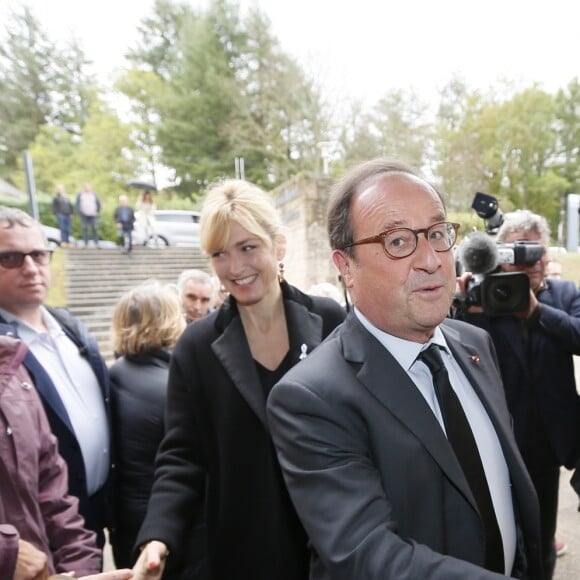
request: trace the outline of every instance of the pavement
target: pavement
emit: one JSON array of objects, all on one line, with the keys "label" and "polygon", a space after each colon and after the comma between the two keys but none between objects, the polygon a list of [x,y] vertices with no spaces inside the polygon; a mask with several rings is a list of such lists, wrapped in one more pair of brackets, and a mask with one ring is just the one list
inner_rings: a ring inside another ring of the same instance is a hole
[{"label": "pavement", "polygon": [[572,472],[563,468],[561,472],[560,483],[559,509],[558,513],[557,532],[556,537],[568,545],[568,549],[567,553],[557,559],[556,568],[553,580],[580,580],[580,512],[578,511],[579,499],[569,482],[572,474]]}]

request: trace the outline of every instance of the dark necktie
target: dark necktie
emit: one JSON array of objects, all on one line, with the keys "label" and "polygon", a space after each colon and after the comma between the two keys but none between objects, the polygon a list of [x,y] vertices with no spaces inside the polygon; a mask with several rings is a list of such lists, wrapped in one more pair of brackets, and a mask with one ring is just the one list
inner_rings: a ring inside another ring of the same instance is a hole
[{"label": "dark necktie", "polygon": [[435,390],[441,411],[448,439],[453,449],[472,491],[485,527],[486,547],[485,568],[504,574],[505,570],[503,544],[483,466],[477,447],[474,436],[460,402],[450,384],[449,377],[437,345],[432,344],[424,351],[420,353],[419,357],[429,368],[433,376]]}]

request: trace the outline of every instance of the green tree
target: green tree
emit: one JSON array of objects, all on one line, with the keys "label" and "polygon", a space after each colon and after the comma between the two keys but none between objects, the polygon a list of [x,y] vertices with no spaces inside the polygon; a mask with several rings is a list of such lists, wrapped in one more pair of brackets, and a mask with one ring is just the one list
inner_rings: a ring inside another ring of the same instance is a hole
[{"label": "green tree", "polygon": [[379,136],[378,141],[381,155],[396,156],[419,168],[425,168],[431,135],[431,125],[428,119],[428,105],[422,101],[413,91],[397,89],[390,91],[378,102],[373,111],[373,124]]},{"label": "green tree", "polygon": [[17,169],[20,156],[34,140],[44,125],[58,126],[79,136],[87,119],[90,102],[95,90],[94,78],[86,72],[89,64],[79,43],[74,39],[61,48],[49,39],[43,27],[29,7],[22,5],[19,10],[11,13],[5,28],[5,40],[0,43],[0,176],[9,177]]},{"label": "green tree", "polygon": [[366,111],[362,103],[358,101],[352,101],[346,108],[342,115],[343,121],[337,134],[337,139],[341,153],[341,161],[337,164],[336,169],[342,173],[347,168],[357,163],[379,156],[380,149],[379,140],[380,137],[375,130],[372,120],[372,115]]},{"label": "green tree", "polygon": [[283,51],[277,39],[271,34],[271,22],[259,9],[251,9],[243,23],[243,32],[234,29],[232,46],[237,42],[239,47],[233,53],[239,95],[229,129],[229,139],[232,149],[246,160],[246,177],[264,186],[278,184],[301,171],[316,171],[320,164],[320,154],[317,144],[328,137],[328,121],[323,108],[320,92],[296,62]]},{"label": "green tree", "polygon": [[160,120],[159,109],[167,88],[167,84],[156,72],[134,69],[130,69],[116,80],[115,87],[129,98],[131,115],[131,152],[137,164],[139,174],[150,180],[153,184],[158,185],[158,174],[161,169],[161,148],[158,144],[157,133]]},{"label": "green tree", "polygon": [[556,165],[560,168],[560,173],[566,180],[568,184],[566,193],[580,193],[580,84],[577,77],[569,82],[567,87],[558,91],[556,98],[556,114],[558,134],[558,152]]},{"label": "green tree", "polygon": [[51,89],[51,115],[47,121],[53,125],[61,127],[72,134],[81,135],[89,116],[89,109],[97,94],[97,83],[95,77],[87,71],[91,63],[87,58],[79,41],[73,37],[64,47],[55,53],[53,65],[53,85]]},{"label": "green tree", "polygon": [[[55,184],[63,183],[71,195],[78,191],[84,182],[88,181],[99,195],[104,205],[104,225],[112,221],[112,213],[117,203],[119,194],[125,192],[125,182],[135,174],[137,161],[129,154],[131,125],[120,122],[115,112],[100,98],[96,98],[89,109],[89,116],[84,126],[82,137],[70,133],[61,127],[46,125],[42,127],[35,141],[29,148],[34,167],[36,184],[38,192],[53,195]],[[24,173],[20,170],[17,182],[23,187]],[[114,227],[111,231],[105,230],[109,237],[114,235]]]},{"label": "green tree", "polygon": [[476,127],[480,110],[485,101],[478,92],[470,92],[464,80],[458,76],[454,76],[441,92],[439,106],[435,122],[434,141],[435,162],[432,170],[437,176],[441,189],[445,192],[448,209],[460,212],[469,210],[475,192],[480,191],[491,193],[489,189],[489,183],[484,171],[483,156]]},{"label": "green tree", "polygon": [[[57,183],[63,183],[69,193],[80,184],[74,181],[74,177],[76,170],[76,152],[80,142],[78,137],[72,135],[61,127],[43,125],[40,130],[34,142],[29,146],[28,151],[33,163],[36,187],[39,192],[50,194],[54,192]],[[18,182],[24,188],[24,172],[19,172]]]},{"label": "green tree", "polygon": [[481,147],[485,152],[486,170],[492,191],[500,192],[517,208],[528,208],[543,214],[553,223],[558,219],[561,188],[563,184],[558,178],[553,166],[557,147],[557,137],[555,121],[555,98],[535,85],[516,94],[510,99],[504,102],[495,101],[481,111],[479,131]]},{"label": "green tree", "polygon": [[419,99],[414,92],[398,89],[387,92],[370,110],[366,110],[361,103],[354,102],[349,109],[338,138],[347,164],[375,157],[380,155],[399,158],[420,169],[425,169],[427,164],[427,154],[430,148],[432,124],[429,118],[427,105]]},{"label": "green tree", "polygon": [[233,72],[226,54],[207,16],[190,16],[184,24],[179,44],[179,55],[175,62],[171,80],[161,108],[161,121],[158,133],[158,140],[162,150],[161,160],[167,165],[174,168],[180,180],[179,190],[185,194],[199,193],[206,187],[207,183],[231,171],[234,156],[229,146],[227,130],[238,94]]},{"label": "green tree", "polygon": [[[154,15],[143,22],[142,35],[151,38],[149,45],[141,40],[139,47],[128,54],[135,68],[118,81],[117,87],[130,98],[135,122],[135,150],[146,151],[149,167],[161,162],[175,171],[181,194],[199,194],[209,182],[221,176],[233,174],[235,157],[244,157],[246,178],[265,186],[274,185],[303,170],[315,170],[319,164],[318,142],[327,139],[328,124],[321,105],[320,93],[295,62],[282,51],[278,41],[271,33],[270,21],[256,7],[250,10],[245,19],[241,20],[239,3],[229,0],[213,0],[206,11],[194,12],[165,1],[156,3]],[[168,33],[155,36],[146,32],[164,22]]]},{"label": "green tree", "polygon": [[162,80],[170,81],[178,47],[178,39],[181,33],[183,23],[193,16],[193,11],[186,3],[169,0],[155,0],[154,6],[151,15],[144,18],[138,27],[139,36],[134,48],[129,49],[126,56],[136,69],[156,73]]},{"label": "green tree", "polygon": [[[568,185],[558,166],[558,126],[556,122],[556,99],[551,95],[534,85],[509,95],[508,87],[499,87],[485,96],[459,88],[455,95],[462,98],[452,100],[441,109],[437,146],[440,162],[438,170],[445,179],[445,185],[461,183],[463,178],[474,187],[471,196],[478,190],[498,196],[503,210],[508,211],[517,208],[527,208],[546,216],[554,229],[558,223],[561,197]],[[465,167],[469,168],[467,175],[461,170]]]},{"label": "green tree", "polygon": [[0,175],[7,177],[15,170],[20,155],[35,138],[40,128],[51,116],[51,90],[54,81],[52,65],[55,49],[54,45],[50,42],[43,28],[28,6],[23,6],[20,12],[11,12],[5,28],[5,39],[0,44]]},{"label": "green tree", "polygon": [[83,138],[76,148],[74,158],[74,169],[69,175],[79,186],[85,181],[90,181],[94,188],[106,198],[111,198],[115,204],[117,197],[125,186],[126,181],[134,174],[136,162],[129,154],[131,144],[130,137],[130,126],[120,121],[117,115],[104,100],[98,99],[90,106],[90,115],[83,132]]},{"label": "green tree", "polygon": [[129,99],[132,124],[132,154],[139,161],[137,172],[158,185],[158,174],[162,171],[169,172],[161,163],[162,151],[157,134],[160,125],[164,99],[170,90],[169,83],[177,57],[178,41],[184,23],[195,14],[187,4],[174,2],[170,0],[156,0],[151,14],[143,19],[138,27],[139,37],[135,46],[128,51],[127,57],[133,66],[118,78],[114,87]]}]

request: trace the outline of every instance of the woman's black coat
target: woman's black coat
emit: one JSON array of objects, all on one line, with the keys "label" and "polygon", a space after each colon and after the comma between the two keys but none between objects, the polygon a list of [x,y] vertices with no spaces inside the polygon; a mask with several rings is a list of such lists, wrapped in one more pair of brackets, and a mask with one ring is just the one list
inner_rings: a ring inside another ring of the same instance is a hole
[{"label": "woman's black coat", "polygon": [[145,354],[118,358],[110,369],[113,440],[116,461],[115,476],[115,495],[114,502],[115,524],[111,539],[116,567],[131,567],[134,563],[133,547],[137,534],[145,516],[154,476],[154,465],[156,453],[164,434],[164,416],[170,355],[165,350],[156,350]]},{"label": "woman's black coat", "polygon": [[[308,576],[307,538],[295,513],[284,485],[266,422],[266,394],[261,386],[235,301],[230,297],[220,309],[187,328],[173,352],[168,389],[167,431],[159,452],[152,496],[147,515],[137,540],[137,546],[154,539],[164,541],[170,550],[179,549],[182,537],[205,509],[207,524],[208,564],[212,580],[306,580]],[[310,353],[344,318],[345,310],[331,299],[308,296],[285,283],[281,283],[289,332],[292,364],[297,363],[302,352]]]}]

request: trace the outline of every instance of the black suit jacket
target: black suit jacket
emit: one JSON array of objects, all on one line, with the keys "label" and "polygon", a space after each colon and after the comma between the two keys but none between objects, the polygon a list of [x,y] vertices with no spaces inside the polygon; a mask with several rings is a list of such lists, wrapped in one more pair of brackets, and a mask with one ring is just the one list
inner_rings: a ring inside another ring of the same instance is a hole
[{"label": "black suit jacket", "polygon": [[[288,372],[272,391],[267,404],[270,428],[290,494],[315,550],[310,579],[379,579],[415,580],[419,578],[450,580],[503,578],[482,568],[485,549],[483,525],[473,497],[444,433],[420,392],[397,361],[352,315],[311,356]],[[441,326],[448,344],[482,402],[496,430],[508,466],[520,528],[520,548],[516,564],[522,578],[542,579],[539,551],[539,518],[537,500],[514,440],[492,343],[486,333],[461,322],[449,321]]]},{"label": "black suit jacket", "polygon": [[546,280],[546,288],[537,295],[541,305],[538,316],[527,322],[512,316],[489,317],[483,314],[459,314],[464,320],[483,328],[491,334],[498,356],[509,409],[513,417],[516,439],[529,469],[534,472],[562,465],[572,470],[580,457],[580,397],[577,392],[574,368],[573,355],[580,355],[580,293],[573,282],[558,280]]},{"label": "black suit jacket", "polygon": [[[308,576],[308,560],[307,539],[292,507],[284,485],[266,423],[266,394],[260,382],[235,302],[230,297],[219,310],[188,326],[173,352],[168,387],[165,437],[158,453],[155,480],[146,518],[137,539],[137,546],[153,539],[162,540],[171,550],[178,549],[182,538],[205,509],[207,526],[208,562],[212,580],[250,579],[255,580],[305,580]],[[327,298],[311,297],[284,283],[282,287],[290,340],[292,363],[298,362],[304,343],[310,353],[343,319],[346,312],[335,302]]]}]

